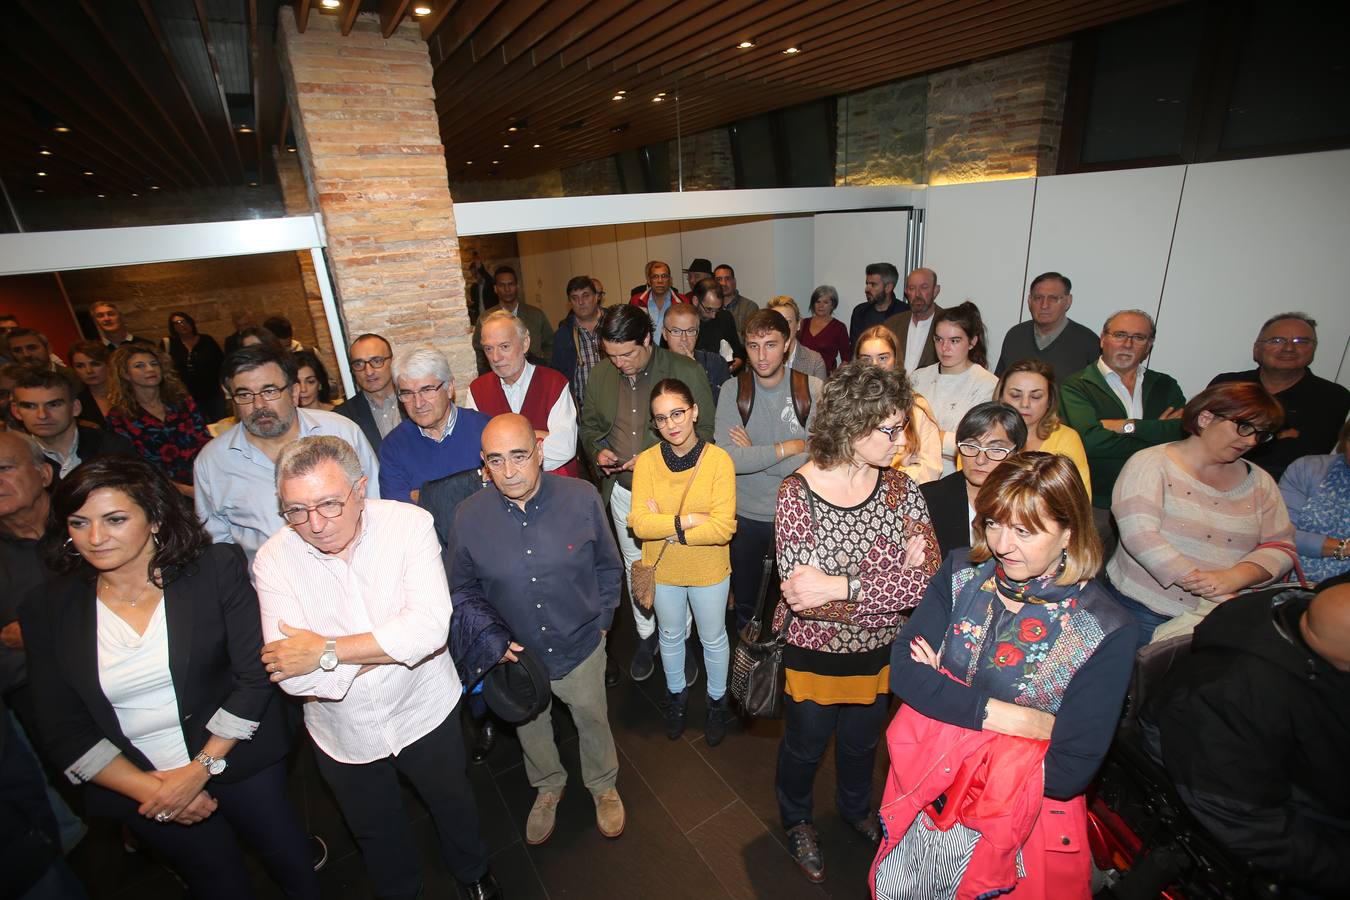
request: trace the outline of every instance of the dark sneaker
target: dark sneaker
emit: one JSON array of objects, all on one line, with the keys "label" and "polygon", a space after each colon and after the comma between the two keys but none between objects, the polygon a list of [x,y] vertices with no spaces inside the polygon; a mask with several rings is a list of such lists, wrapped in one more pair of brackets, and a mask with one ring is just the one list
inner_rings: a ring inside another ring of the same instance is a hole
[{"label": "dark sneaker", "polygon": [[825,878],[825,868],[815,829],[810,823],[803,822],[788,829],[789,853],[805,877],[813,883],[823,882]]},{"label": "dark sneaker", "polygon": [[679,739],[685,730],[689,691],[687,687],[678,693],[667,693],[666,697],[661,704],[665,717],[667,737],[671,740]]},{"label": "dark sneaker", "polygon": [[706,742],[709,747],[716,747],[722,742],[726,735],[728,722],[731,714],[728,705],[728,695],[724,693],[722,697],[715,700],[709,697],[707,701],[707,712],[704,732]]},{"label": "dark sneaker", "polygon": [[651,676],[654,670],[659,637],[654,633],[648,637],[639,639],[633,658],[630,670],[631,676],[635,682],[642,682]]}]

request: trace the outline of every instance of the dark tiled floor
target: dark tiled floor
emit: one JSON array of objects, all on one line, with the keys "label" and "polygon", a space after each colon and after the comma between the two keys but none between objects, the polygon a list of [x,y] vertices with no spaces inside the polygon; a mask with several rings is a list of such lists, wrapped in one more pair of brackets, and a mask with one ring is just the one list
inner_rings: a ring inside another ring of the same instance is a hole
[{"label": "dark tiled floor", "polygon": [[[834,809],[833,757],[826,756],[816,782],[816,820],[827,865],[827,881],[817,886],[806,881],[787,857],[772,784],[781,723],[764,720],[734,729],[722,745],[710,749],[702,735],[705,701],[701,674],[689,710],[690,727],[680,741],[667,741],[657,702],[665,686],[659,669],[654,677],[639,685],[626,678],[609,692],[610,717],[620,755],[619,788],[629,815],[625,833],[617,840],[605,840],[595,828],[593,803],[581,782],[574,725],[564,713],[554,717],[571,782],[559,809],[557,830],[547,844],[529,848],[523,842],[524,822],[535,795],[524,774],[519,744],[509,735],[500,740],[487,765],[470,767],[470,775],[493,868],[510,900],[545,898],[776,898],[864,898],[872,848],[843,824]],[[93,822],[91,832],[70,859],[94,898],[153,900],[186,896],[176,879],[144,853],[124,853],[115,827]],[[291,776],[291,793],[311,829],[328,843],[331,858],[320,875],[325,899],[370,897],[361,860],[305,745],[297,752]],[[457,898],[456,884],[439,857],[434,827],[420,801],[407,789],[404,799],[421,855],[427,898]],[[626,664],[634,642],[631,621],[622,614],[611,652]],[[260,898],[282,896],[260,868],[254,874]],[[877,801],[885,765],[883,748],[876,769]]]}]

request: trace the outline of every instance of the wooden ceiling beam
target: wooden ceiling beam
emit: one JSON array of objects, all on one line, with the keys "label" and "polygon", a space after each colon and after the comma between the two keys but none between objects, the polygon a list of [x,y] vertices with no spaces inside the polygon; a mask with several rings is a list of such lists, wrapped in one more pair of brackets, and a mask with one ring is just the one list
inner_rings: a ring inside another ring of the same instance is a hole
[{"label": "wooden ceiling beam", "polygon": [[227,168],[216,143],[196,103],[167,41],[166,37],[148,0],[137,0],[138,7],[147,26],[160,51],[163,60],[173,76],[179,90],[202,134],[221,174],[224,184],[232,183]]},{"label": "wooden ceiling beam", "polygon": [[[202,40],[209,63],[220,104],[220,110],[229,145],[233,152],[233,157],[237,167],[240,182],[246,181],[244,167],[238,144],[238,138],[235,134],[227,97],[219,64],[211,37],[209,24],[203,0],[193,0]],[[254,128],[261,127],[255,120]]]},{"label": "wooden ceiling beam", "polygon": [[349,35],[361,10],[362,5],[361,0],[348,0],[347,5],[341,11],[339,21],[340,27],[340,31],[343,36]]},{"label": "wooden ceiling beam", "polygon": [[[548,0],[505,0],[474,32],[470,40],[475,58],[484,59],[491,53],[499,48],[509,35],[518,29],[538,11],[548,5]],[[552,6],[570,6],[570,3],[559,3],[553,0]]]},{"label": "wooden ceiling beam", "polygon": [[312,5],[312,0],[294,0],[293,7],[298,33],[304,33],[307,27]]},{"label": "wooden ceiling beam", "polygon": [[610,18],[631,6],[634,0],[622,0],[617,11],[610,4],[602,2],[586,2],[577,4],[559,3],[549,3],[514,32],[506,37],[503,43],[503,60],[509,63],[529,52],[551,35],[556,35],[563,46],[580,37]]},{"label": "wooden ceiling beam", "polygon": [[[457,0],[435,0],[431,15],[420,18],[419,23],[422,37],[429,41],[449,15],[457,7]],[[448,52],[442,55],[449,56]]]},{"label": "wooden ceiling beam", "polygon": [[[435,34],[443,56],[449,56],[467,43],[476,31],[498,8],[503,0],[463,0],[458,5],[453,16],[448,17]],[[475,59],[482,58],[475,55]]]},{"label": "wooden ceiling beam", "polygon": [[388,39],[395,32],[406,16],[412,0],[380,0],[378,12],[382,37]]},{"label": "wooden ceiling beam", "polygon": [[[100,149],[89,149],[90,141],[77,139],[64,141],[58,145],[58,155],[51,157],[38,157],[35,151],[41,140],[49,140],[33,127],[20,124],[23,115],[16,110],[0,108],[11,126],[5,134],[9,147],[0,151],[0,156],[6,160],[6,168],[25,181],[37,178],[36,171],[61,172],[61,175],[52,175],[58,185],[63,181],[79,181],[82,185],[87,176],[82,175],[83,171],[92,171],[109,184],[116,184],[127,190],[143,190],[148,187],[132,175],[128,175],[105,157]],[[41,162],[28,162],[30,158]]]},{"label": "wooden ceiling beam", "polygon": [[[648,46],[655,55],[669,54],[678,57],[682,55],[680,48],[687,24],[718,4],[721,0],[683,0],[677,4],[641,2],[633,7],[634,17],[626,16],[613,19],[581,40],[561,50],[560,54],[563,65],[568,66],[584,61],[589,67],[594,68],[638,46]],[[637,22],[632,20],[641,16]]]},{"label": "wooden ceiling beam", "polygon": [[[54,65],[59,72],[79,70],[82,74],[81,83],[90,90],[98,90],[101,96],[97,104],[101,107],[104,100],[138,131],[145,142],[156,151],[161,161],[178,172],[188,182],[198,182],[198,175],[184,163],[186,145],[172,151],[161,142],[159,129],[151,126],[138,110],[129,105],[117,77],[105,66],[100,64],[105,55],[104,48],[90,41],[69,23],[63,28],[51,19],[51,8],[46,4],[35,4],[28,0],[20,0],[24,11],[42,30],[45,36],[41,45],[30,45],[26,48],[47,66]],[[14,38],[24,41],[20,35],[13,34]],[[69,94],[74,85],[65,88]]]},{"label": "wooden ceiling beam", "polygon": [[[62,140],[54,141],[39,128],[24,124],[26,116],[20,111],[10,107],[5,119],[12,130],[29,136],[35,147],[45,144],[59,148],[73,147],[79,159],[78,164],[96,173],[94,177],[108,177],[110,173],[130,183],[143,185],[146,177],[145,171],[123,155],[121,151],[99,138],[100,129],[89,126],[82,116],[69,117],[54,108],[73,129],[71,133],[59,136]],[[17,68],[6,60],[0,59],[0,73],[13,77]],[[34,101],[44,104],[51,97],[44,96]],[[76,155],[69,155],[70,160],[75,163]]]}]

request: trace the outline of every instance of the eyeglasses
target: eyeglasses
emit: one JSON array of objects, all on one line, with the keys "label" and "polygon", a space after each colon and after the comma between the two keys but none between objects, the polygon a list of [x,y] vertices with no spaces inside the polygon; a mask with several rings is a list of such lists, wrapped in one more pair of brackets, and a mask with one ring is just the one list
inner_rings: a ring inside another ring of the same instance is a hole
[{"label": "eyeglasses", "polygon": [[354,359],[350,361],[351,368],[355,371],[363,371],[368,365],[374,369],[382,369],[387,365],[391,357],[387,356],[375,356],[373,357],[358,359]]},{"label": "eyeglasses", "polygon": [[697,326],[689,328],[677,328],[669,326],[665,326],[666,332],[673,337],[696,337],[699,331]]},{"label": "eyeglasses", "polygon": [[1014,448],[1000,447],[985,447],[973,442],[959,442],[957,448],[961,455],[968,458],[974,458],[983,452],[988,460],[995,461],[1002,461],[1014,452]]},{"label": "eyeglasses", "polygon": [[231,395],[234,402],[238,405],[245,406],[252,405],[260,399],[269,402],[277,400],[286,389],[273,386],[268,386],[256,392],[245,390],[236,391]]},{"label": "eyeglasses", "polygon": [[1120,343],[1131,343],[1140,344],[1148,342],[1152,340],[1152,336],[1143,334],[1120,331],[1107,332],[1109,337]]},{"label": "eyeglasses", "polygon": [[446,385],[444,381],[435,385],[427,385],[415,390],[400,390],[395,393],[399,401],[406,402],[412,401],[416,397],[429,400]]},{"label": "eyeglasses", "polygon": [[1279,348],[1284,346],[1290,344],[1296,347],[1315,345],[1317,342],[1316,338],[1303,336],[1288,338],[1281,336],[1275,336],[1264,339],[1258,339],[1256,343],[1263,344],[1275,348]]},{"label": "eyeglasses", "polygon": [[503,471],[509,461],[514,468],[521,468],[533,457],[535,449],[528,451],[518,450],[512,451],[504,456],[495,454],[488,457],[484,461],[487,468],[493,471]]},{"label": "eyeglasses", "polygon": [[880,432],[893,442],[901,435],[908,424],[907,418],[906,420],[891,426],[880,425],[876,426],[876,431]]},{"label": "eyeglasses", "polygon": [[679,408],[670,411],[669,415],[653,415],[653,422],[658,428],[664,425],[668,422],[673,425],[678,425],[685,421],[690,411],[688,408]]},{"label": "eyeglasses", "polygon": [[299,525],[308,522],[312,512],[318,512],[320,516],[326,519],[333,519],[341,515],[346,504],[350,499],[357,483],[353,483],[343,500],[326,500],[312,506],[292,506],[281,511],[282,516],[292,525]]},{"label": "eyeglasses", "polygon": [[1249,421],[1216,415],[1216,418],[1221,418],[1233,423],[1239,436],[1248,437],[1255,435],[1258,443],[1266,443],[1274,438],[1274,432],[1262,429]]}]

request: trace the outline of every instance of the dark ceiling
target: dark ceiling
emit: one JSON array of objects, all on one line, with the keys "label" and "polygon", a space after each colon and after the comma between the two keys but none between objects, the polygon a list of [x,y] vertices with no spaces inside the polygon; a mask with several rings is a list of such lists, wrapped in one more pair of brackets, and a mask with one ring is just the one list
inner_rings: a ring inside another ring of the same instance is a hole
[{"label": "dark ceiling", "polygon": [[[514,178],[562,167],[677,136],[704,130],[764,112],[1023,47],[1170,4],[1176,0],[910,0],[433,0],[418,21],[429,46],[448,170],[456,179],[494,172]],[[289,119],[274,44],[277,15],[295,15],[301,29],[315,16],[332,15],[349,31],[359,11],[374,13],[385,34],[416,14],[417,0],[342,0],[337,10],[323,10],[318,0],[8,0],[0,21],[0,109],[8,126],[0,132],[0,176],[9,192],[73,197],[232,187],[275,181],[270,148],[289,142]]]}]

